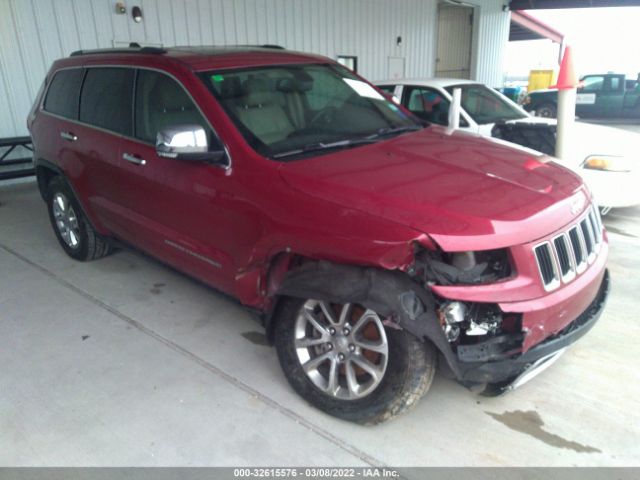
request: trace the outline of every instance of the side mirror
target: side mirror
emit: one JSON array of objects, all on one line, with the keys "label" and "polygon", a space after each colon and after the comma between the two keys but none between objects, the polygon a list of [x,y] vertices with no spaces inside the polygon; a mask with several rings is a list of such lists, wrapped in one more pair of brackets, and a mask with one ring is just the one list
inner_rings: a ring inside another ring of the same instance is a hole
[{"label": "side mirror", "polygon": [[190,124],[168,127],[157,132],[156,145],[156,151],[159,157],[188,161],[214,163],[217,164],[222,163],[226,156],[225,150],[221,148],[210,150],[208,144],[206,131],[199,125]]}]

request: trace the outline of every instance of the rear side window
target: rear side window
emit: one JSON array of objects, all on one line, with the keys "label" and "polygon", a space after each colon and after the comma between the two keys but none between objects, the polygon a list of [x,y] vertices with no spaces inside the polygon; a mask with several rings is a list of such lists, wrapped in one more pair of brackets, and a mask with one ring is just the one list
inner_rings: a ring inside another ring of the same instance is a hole
[{"label": "rear side window", "polygon": [[409,86],[404,89],[404,106],[415,115],[423,120],[436,124],[443,125],[448,125],[449,106],[450,102],[440,93],[434,90],[427,88]]},{"label": "rear side window", "polygon": [[87,72],[80,99],[80,121],[110,130],[117,133],[132,136],[132,106],[134,75],[134,69],[124,68],[90,68]]},{"label": "rear side window", "polygon": [[55,114],[71,119],[77,119],[78,114],[79,94],[84,70],[80,68],[63,70],[59,71],[53,76],[44,104],[44,109],[49,112]]},{"label": "rear side window", "polygon": [[183,125],[198,125],[205,129],[209,144],[213,143],[214,139],[210,128],[198,109],[184,89],[178,83],[168,76],[154,71],[139,70],[137,83],[136,100],[136,137],[146,142],[155,144],[158,132],[169,127],[177,127]]}]

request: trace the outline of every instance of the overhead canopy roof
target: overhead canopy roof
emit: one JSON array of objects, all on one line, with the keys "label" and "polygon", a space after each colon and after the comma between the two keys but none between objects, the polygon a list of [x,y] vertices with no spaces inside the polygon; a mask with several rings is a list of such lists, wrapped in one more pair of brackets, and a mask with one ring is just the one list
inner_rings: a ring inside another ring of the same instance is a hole
[{"label": "overhead canopy roof", "polygon": [[508,7],[512,10],[550,9],[588,8],[597,7],[635,6],[640,6],[640,0],[511,0]]},{"label": "overhead canopy roof", "polygon": [[561,44],[564,36],[561,32],[557,31],[540,20],[522,11],[512,11],[511,18],[509,41],[533,40],[542,39],[549,39],[556,43]]}]

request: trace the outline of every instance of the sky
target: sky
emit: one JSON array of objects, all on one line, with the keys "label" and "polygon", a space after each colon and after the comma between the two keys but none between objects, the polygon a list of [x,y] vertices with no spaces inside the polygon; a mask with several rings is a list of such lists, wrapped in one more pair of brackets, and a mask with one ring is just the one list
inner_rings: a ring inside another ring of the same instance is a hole
[{"label": "sky", "polygon": [[[635,78],[640,71],[640,7],[614,7],[609,8],[556,9],[550,10],[531,10],[527,12],[565,35],[565,44],[571,45],[576,68],[579,75],[608,72],[624,73]],[[531,69],[543,69],[557,67],[558,46],[547,40],[509,42],[505,62],[505,71],[509,76],[522,75],[526,76]]]}]

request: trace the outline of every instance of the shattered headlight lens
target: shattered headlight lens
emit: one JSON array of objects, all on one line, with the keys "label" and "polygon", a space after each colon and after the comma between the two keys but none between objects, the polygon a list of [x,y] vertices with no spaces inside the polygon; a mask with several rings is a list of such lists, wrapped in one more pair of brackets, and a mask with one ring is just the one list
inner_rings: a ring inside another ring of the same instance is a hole
[{"label": "shattered headlight lens", "polygon": [[586,158],[582,166],[586,169],[615,172],[627,172],[631,171],[631,162],[627,157],[599,155],[594,155]]}]

